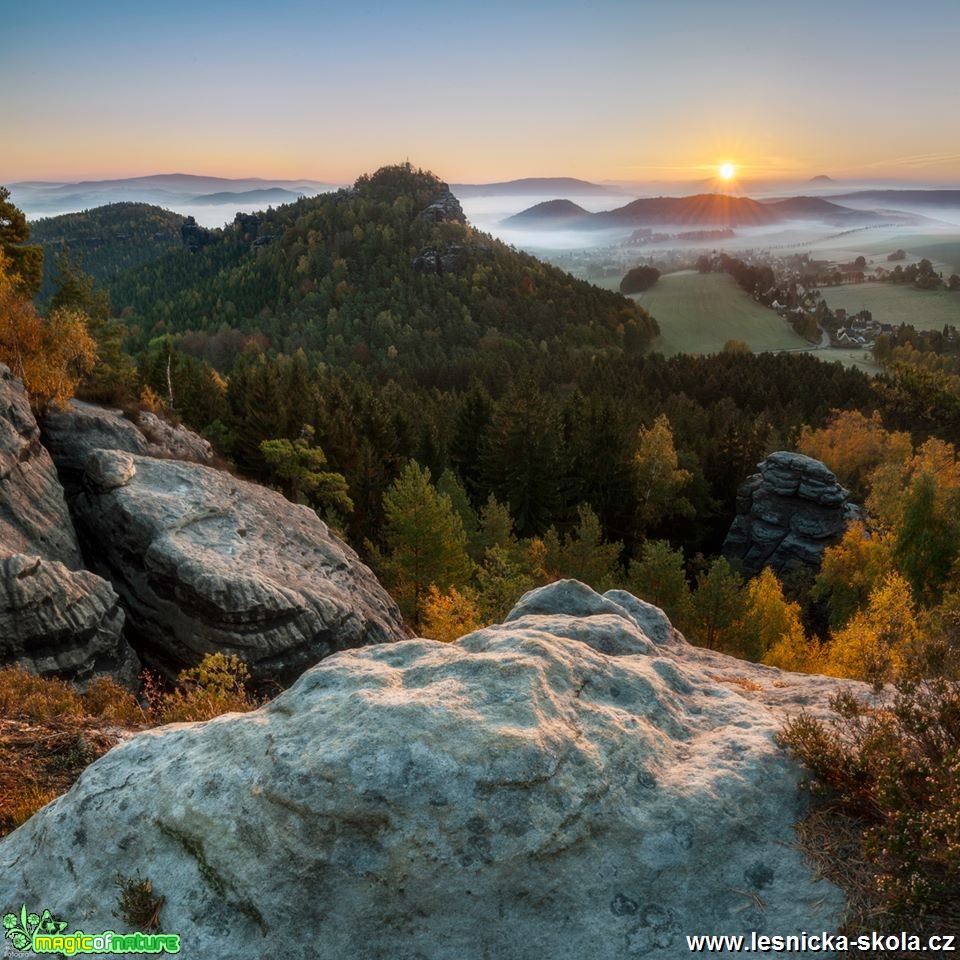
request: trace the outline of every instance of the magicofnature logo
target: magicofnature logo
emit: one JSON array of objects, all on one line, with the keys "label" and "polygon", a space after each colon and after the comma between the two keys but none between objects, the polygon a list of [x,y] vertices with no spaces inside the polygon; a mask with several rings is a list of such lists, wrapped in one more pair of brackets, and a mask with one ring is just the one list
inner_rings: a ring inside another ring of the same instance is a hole
[{"label": "magicofnature logo", "polygon": [[18,913],[7,913],[2,920],[4,935],[20,951],[31,951],[37,954],[60,954],[68,956],[79,954],[175,954],[180,952],[180,936],[175,934],[149,933],[139,932],[124,934],[108,930],[95,935],[78,930],[69,934],[65,933],[68,923],[53,916],[47,908],[41,913],[28,913],[25,903]]}]

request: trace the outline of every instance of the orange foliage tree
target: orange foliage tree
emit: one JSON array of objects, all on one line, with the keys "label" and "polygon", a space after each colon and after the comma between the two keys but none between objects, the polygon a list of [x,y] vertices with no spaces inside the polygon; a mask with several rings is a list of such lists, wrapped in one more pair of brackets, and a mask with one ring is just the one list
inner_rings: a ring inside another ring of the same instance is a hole
[{"label": "orange foliage tree", "polygon": [[61,407],[73,396],[81,378],[93,369],[97,358],[96,344],[89,333],[85,315],[75,310],[57,309],[46,319],[39,316],[32,303],[25,295],[17,274],[12,271],[10,261],[0,251],[0,358],[24,384],[35,408],[42,411],[52,406]]}]

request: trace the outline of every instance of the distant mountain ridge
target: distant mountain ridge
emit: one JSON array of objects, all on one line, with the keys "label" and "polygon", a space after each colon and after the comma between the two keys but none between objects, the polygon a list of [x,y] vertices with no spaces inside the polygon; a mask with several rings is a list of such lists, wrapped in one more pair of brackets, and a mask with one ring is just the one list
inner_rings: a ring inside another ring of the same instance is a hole
[{"label": "distant mountain ridge", "polygon": [[450,189],[458,198],[469,198],[491,196],[529,196],[542,195],[555,198],[560,195],[569,196],[628,196],[627,192],[618,187],[593,183],[575,178],[563,177],[548,177],[544,178],[525,178],[508,181],[483,184],[451,184]]},{"label": "distant mountain ridge", "polygon": [[274,180],[259,178],[230,178],[175,173],[126,178],[64,182],[21,181],[9,185],[14,202],[32,218],[70,213],[114,203],[129,202],[145,203],[175,208],[192,204],[238,206],[262,203],[287,203],[302,195],[312,196],[336,189],[336,185],[307,179],[293,180]]},{"label": "distant mountain ridge", "polygon": [[603,229],[644,226],[731,227],[765,226],[793,220],[819,221],[836,225],[869,224],[890,220],[890,215],[845,207],[835,202],[818,197],[794,197],[759,201],[750,198],[721,194],[704,193],[685,197],[640,198],[613,210],[591,213],[569,200],[561,199],[539,203],[503,221],[504,226],[574,227],[578,229]]}]

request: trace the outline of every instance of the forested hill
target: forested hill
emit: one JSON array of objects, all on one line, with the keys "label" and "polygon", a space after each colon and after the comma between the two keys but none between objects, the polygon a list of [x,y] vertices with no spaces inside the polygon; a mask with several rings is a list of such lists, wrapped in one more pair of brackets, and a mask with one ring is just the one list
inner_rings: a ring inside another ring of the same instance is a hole
[{"label": "forested hill", "polygon": [[184,220],[183,215],[146,203],[121,202],[73,213],[37,220],[30,224],[32,242],[43,245],[45,251],[44,264],[44,281],[40,293],[41,299],[45,301],[54,290],[57,273],[56,258],[61,249],[66,249],[71,258],[79,259],[85,272],[93,276],[99,285],[108,285],[124,271],[137,268],[156,259],[169,250],[180,246],[180,228]]},{"label": "forested hill", "polygon": [[642,351],[656,332],[655,322],[632,301],[584,282],[471,228],[445,184],[430,174],[402,164],[360,178],[352,189],[302,200],[252,216],[240,215],[224,231],[187,230],[186,245],[123,275],[109,286],[114,310],[123,312],[135,334],[130,346],[140,347],[159,335],[189,333],[192,353],[213,357],[205,342],[230,330],[262,335],[270,348],[289,354],[302,347],[311,357],[343,369],[359,364],[391,372],[436,370],[484,352],[500,356],[559,350],[567,354],[612,355]]}]

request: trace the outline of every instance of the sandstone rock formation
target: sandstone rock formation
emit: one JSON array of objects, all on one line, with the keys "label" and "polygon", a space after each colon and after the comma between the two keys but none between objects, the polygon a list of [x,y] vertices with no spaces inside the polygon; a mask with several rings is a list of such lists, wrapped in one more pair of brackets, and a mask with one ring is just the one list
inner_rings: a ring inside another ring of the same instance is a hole
[{"label": "sandstone rock formation", "polygon": [[272,703],[252,713],[150,731],[124,743],[87,769],[73,789],[0,843],[0,903],[41,905],[85,930],[114,929],[115,876],[141,871],[164,901],[162,928],[181,934],[184,957],[209,960],[417,958],[421,960],[620,960],[687,956],[686,934],[835,930],[845,903],[839,890],[819,877],[794,846],[793,823],[802,812],[799,771],[774,742],[783,713],[804,703],[818,710],[838,682],[751,665],[686,645],[654,607],[638,606],[646,623],[660,625],[663,644],[644,634],[625,594],[623,606],[568,582],[527,595],[507,623],[480,630],[450,644],[416,640],[344,651],[321,662]]},{"label": "sandstone rock formation", "polygon": [[172,426],[150,412],[140,412],[136,423],[124,415],[122,411],[73,400],[62,410],[49,412],[43,421],[43,439],[52,456],[69,496],[78,492],[81,478],[92,451],[105,449],[158,457],[208,463],[213,459],[212,447],[207,441],[181,425]]},{"label": "sandstone rock formation", "polygon": [[779,573],[791,566],[799,564],[817,570],[824,550],[841,539],[849,521],[859,514],[859,509],[849,502],[849,492],[839,484],[834,474],[821,462],[802,454],[781,451],[772,454],[758,466],[759,472],[748,479],[738,490],[736,516],[722,548],[723,555],[750,576],[769,566]]},{"label": "sandstone rock formation", "polygon": [[459,201],[448,189],[447,191],[421,211],[418,215],[418,219],[431,222],[445,222],[452,221],[466,224],[466,218]]},{"label": "sandstone rock formation", "polygon": [[40,441],[40,431],[31,410],[27,394],[21,382],[14,377],[6,366],[0,364],[0,552],[32,554],[59,561],[72,570],[81,567],[80,552],[54,464]]},{"label": "sandstone rock formation", "polygon": [[219,649],[247,660],[254,676],[290,680],[326,655],[346,647],[397,640],[405,637],[398,609],[367,567],[309,508],[293,504],[274,491],[238,479],[226,472],[180,461],[157,459],[117,450],[94,450],[89,454],[82,492],[72,500],[75,521],[91,568],[111,581],[119,594],[128,617],[128,636],[146,661],[171,674]]},{"label": "sandstone rock formation", "polygon": [[86,681],[96,674],[107,673],[131,688],[136,682],[140,667],[137,658],[123,637],[124,616],[116,593],[108,582],[87,571],[69,569],[62,563],[20,553],[0,558],[0,664],[16,663],[40,675],[55,675],[79,682]]},{"label": "sandstone rock formation", "polygon": [[121,682],[132,683],[138,672],[137,660],[122,636],[124,618],[113,588],[98,577],[80,569],[82,564],[79,546],[53,462],[40,441],[40,432],[21,381],[14,378],[7,367],[0,365],[0,664],[17,663],[39,674],[59,674],[81,681],[101,672],[113,673]]}]

